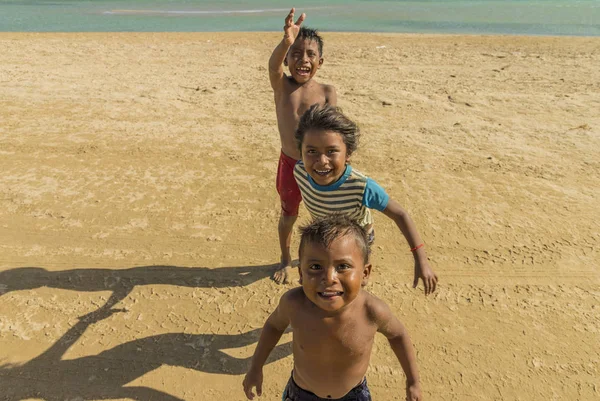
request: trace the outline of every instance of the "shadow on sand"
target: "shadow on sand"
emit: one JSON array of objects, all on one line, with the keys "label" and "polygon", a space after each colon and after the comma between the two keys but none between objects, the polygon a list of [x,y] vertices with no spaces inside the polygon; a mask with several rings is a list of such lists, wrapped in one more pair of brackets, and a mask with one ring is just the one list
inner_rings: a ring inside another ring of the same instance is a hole
[{"label": "shadow on sand", "polygon": [[[23,400],[31,398],[40,398],[48,401],[118,399],[174,401],[181,399],[158,390],[146,387],[124,386],[143,375],[164,365],[178,366],[209,373],[239,375],[245,373],[251,358],[234,358],[221,350],[248,346],[256,342],[260,334],[258,329],[236,335],[171,333],[147,337],[125,343],[96,355],[66,360],[61,359],[67,350],[80,338],[89,326],[124,310],[112,308],[130,293],[136,285],[167,284],[194,287],[218,287],[247,285],[270,275],[276,265],[209,269],[205,268],[187,268],[168,266],[145,266],[122,270],[100,269],[77,269],[55,272],[50,272],[40,268],[19,268],[0,272],[0,282],[2,293],[45,286],[78,291],[112,291],[112,295],[102,307],[84,316],[44,353],[22,365],[0,365],[0,400]],[[284,358],[291,354],[291,343],[279,345],[272,353],[268,363]]]},{"label": "shadow on sand", "polygon": [[51,271],[38,267],[23,267],[0,271],[0,295],[13,291],[24,290],[46,287],[86,292],[101,291],[109,291],[128,294],[136,286],[158,284],[192,287],[232,287],[245,286],[264,278],[269,277],[279,264],[215,268],[166,266],[160,265],[135,267],[127,269],[113,269],[81,268],[59,271]]}]

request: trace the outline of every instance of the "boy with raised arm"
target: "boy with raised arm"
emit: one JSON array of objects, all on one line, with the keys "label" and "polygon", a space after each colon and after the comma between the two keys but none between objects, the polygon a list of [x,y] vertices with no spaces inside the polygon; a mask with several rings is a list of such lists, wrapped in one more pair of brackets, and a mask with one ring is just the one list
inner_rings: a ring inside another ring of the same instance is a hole
[{"label": "boy with raised arm", "polygon": [[244,392],[249,400],[255,399],[254,387],[259,397],[262,393],[263,365],[289,324],[293,332],[293,350],[294,364],[292,374],[283,393],[282,401],[322,401],[327,400],[350,401],[372,401],[365,377],[376,332],[385,335],[406,376],[406,399],[410,401],[423,401],[415,354],[409,337],[403,325],[394,315],[386,303],[364,290],[371,272],[369,260],[369,244],[365,230],[354,220],[345,215],[326,215],[301,229],[301,240],[299,249],[301,286],[288,291],[281,298],[278,306],[265,323],[248,372],[243,381]]},{"label": "boy with raised arm", "polygon": [[[269,72],[270,82],[273,89],[278,128],[281,141],[281,151],[278,167],[276,183],[281,203],[281,214],[278,226],[278,233],[281,252],[280,266],[272,278],[278,283],[289,283],[292,259],[290,251],[291,236],[294,224],[297,219],[301,195],[293,174],[294,166],[301,156],[294,139],[294,134],[301,115],[314,103],[337,105],[336,91],[333,86],[318,83],[313,78],[323,63],[323,41],[316,30],[307,28],[301,26],[305,18],[304,12],[294,24],[294,8],[292,8],[285,21],[283,38],[274,50],[269,61]],[[285,75],[283,65],[288,67],[290,75]]]}]

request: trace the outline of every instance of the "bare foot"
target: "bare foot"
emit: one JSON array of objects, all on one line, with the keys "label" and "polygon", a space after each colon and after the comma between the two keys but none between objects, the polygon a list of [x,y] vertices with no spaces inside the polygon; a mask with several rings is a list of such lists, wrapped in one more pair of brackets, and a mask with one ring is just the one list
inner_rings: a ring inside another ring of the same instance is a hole
[{"label": "bare foot", "polygon": [[292,271],[292,267],[291,263],[283,263],[283,262],[278,266],[280,266],[274,273],[272,277],[273,280],[278,284],[286,284],[290,283],[291,275]]}]

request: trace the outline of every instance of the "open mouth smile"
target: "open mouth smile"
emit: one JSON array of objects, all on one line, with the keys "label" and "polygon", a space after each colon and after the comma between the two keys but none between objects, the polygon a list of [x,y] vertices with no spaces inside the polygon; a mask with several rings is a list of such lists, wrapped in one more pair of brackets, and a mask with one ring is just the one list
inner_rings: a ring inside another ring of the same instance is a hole
[{"label": "open mouth smile", "polygon": [[338,296],[342,296],[343,294],[343,292],[339,291],[326,291],[324,292],[318,292],[318,294],[321,298],[330,299],[331,299]]},{"label": "open mouth smile", "polygon": [[332,169],[327,169],[329,170],[314,170],[315,173],[320,176],[325,176],[332,172]]},{"label": "open mouth smile", "polygon": [[296,70],[299,75],[309,75],[311,70],[309,67],[297,67]]}]

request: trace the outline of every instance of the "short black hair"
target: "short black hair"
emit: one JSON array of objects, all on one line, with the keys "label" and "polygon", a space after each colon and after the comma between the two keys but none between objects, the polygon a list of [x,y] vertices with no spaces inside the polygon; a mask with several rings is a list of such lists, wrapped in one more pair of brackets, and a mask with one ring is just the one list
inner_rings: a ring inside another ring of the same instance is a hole
[{"label": "short black hair", "polygon": [[319,54],[321,57],[323,54],[323,40],[319,33],[317,29],[314,29],[306,27],[301,27],[299,32],[295,40],[303,39],[301,40],[308,40],[317,42],[318,46]]},{"label": "short black hair", "polygon": [[299,150],[302,151],[302,143],[306,132],[316,129],[326,131],[332,131],[340,134],[347,148],[347,155],[350,155],[357,149],[360,136],[360,129],[356,124],[343,114],[340,108],[327,104],[323,105],[317,104],[313,104],[301,117],[297,128],[295,132],[295,139]]},{"label": "short black hair", "polygon": [[300,227],[301,238],[299,248],[299,256],[302,257],[303,246],[307,243],[315,243],[328,248],[333,241],[347,235],[351,235],[356,241],[357,246],[359,247],[363,256],[364,264],[368,263],[371,251],[370,246],[365,229],[354,220],[345,215],[339,214],[332,214],[324,217],[317,218],[307,225]]}]

